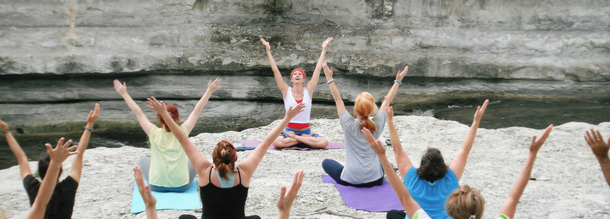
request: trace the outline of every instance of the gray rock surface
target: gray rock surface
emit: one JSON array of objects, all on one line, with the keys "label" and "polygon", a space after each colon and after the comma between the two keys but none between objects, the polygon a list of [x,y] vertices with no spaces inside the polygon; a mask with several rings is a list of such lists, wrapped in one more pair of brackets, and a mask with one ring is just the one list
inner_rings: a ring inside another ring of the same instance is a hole
[{"label": "gray rock surface", "polygon": [[[221,77],[227,82],[211,99],[229,102],[249,101],[253,104],[281,103],[259,36],[271,42],[272,52],[280,69],[286,75],[293,68],[302,67],[311,75],[320,52],[322,41],[329,36],[334,37],[326,56],[329,64],[336,69],[336,81],[348,104],[359,92],[368,91],[380,99],[387,90],[396,72],[409,64],[411,68],[397,98],[397,109],[410,110],[422,106],[474,97],[532,99],[608,99],[610,75],[610,1],[544,0],[508,1],[475,0],[453,1],[427,0],[365,0],[358,1],[278,0],[226,1],[209,0],[127,1],[100,0],[92,1],[23,0],[19,1],[0,1],[0,107],[3,112],[17,103],[38,104],[61,104],[88,101],[116,101],[120,99],[111,88],[111,79],[117,78],[128,81],[132,95],[138,98],[154,95],[165,99],[196,100],[202,95],[208,78]],[[317,105],[333,104],[328,88],[322,79],[314,97]],[[261,116],[269,121],[278,118]],[[133,123],[136,117],[126,117]],[[238,113],[239,107],[229,109]],[[17,123],[32,123],[21,120]]]}]

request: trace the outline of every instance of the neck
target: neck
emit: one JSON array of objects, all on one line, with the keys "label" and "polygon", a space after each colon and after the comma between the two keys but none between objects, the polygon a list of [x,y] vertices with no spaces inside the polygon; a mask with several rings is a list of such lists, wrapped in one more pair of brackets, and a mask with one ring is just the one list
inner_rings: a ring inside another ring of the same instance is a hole
[{"label": "neck", "polygon": [[293,83],[293,90],[296,91],[302,92],[303,91],[303,87],[302,83]]}]

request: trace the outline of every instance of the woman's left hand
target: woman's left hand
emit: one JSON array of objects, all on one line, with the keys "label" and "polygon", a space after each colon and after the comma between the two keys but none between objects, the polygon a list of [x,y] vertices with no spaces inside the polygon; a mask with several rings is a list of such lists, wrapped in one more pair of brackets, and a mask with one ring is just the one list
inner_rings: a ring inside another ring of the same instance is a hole
[{"label": "woman's left hand", "polygon": [[158,113],[160,114],[167,113],[167,109],[165,103],[164,105],[163,101],[159,102],[154,96],[149,97],[151,98],[147,98],[147,107],[152,109]]},{"label": "woman's left hand", "polygon": [[328,37],[323,43],[322,45],[322,49],[325,50],[326,50],[328,45],[333,39],[333,37]]}]

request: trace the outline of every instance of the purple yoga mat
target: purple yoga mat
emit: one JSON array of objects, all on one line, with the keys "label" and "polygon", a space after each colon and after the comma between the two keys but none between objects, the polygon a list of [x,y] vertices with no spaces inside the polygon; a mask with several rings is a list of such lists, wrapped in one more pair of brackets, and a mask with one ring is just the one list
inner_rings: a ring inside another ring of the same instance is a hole
[{"label": "purple yoga mat", "polygon": [[[301,151],[308,150],[322,150],[320,149],[305,148],[295,147],[291,147],[279,149],[275,148],[272,143],[268,150],[303,150]],[[342,142],[334,143],[331,142],[325,149],[341,149],[345,148],[344,144]],[[262,141],[254,140],[243,141],[243,146],[248,147],[254,147],[258,146],[261,142]]]},{"label": "purple yoga mat", "polygon": [[348,207],[359,210],[364,210],[372,212],[386,212],[392,210],[404,210],[404,209],[391,185],[385,178],[382,184],[383,185],[365,188],[361,188],[337,184],[336,181],[326,174],[321,176],[325,183],[334,183],[344,202]]}]

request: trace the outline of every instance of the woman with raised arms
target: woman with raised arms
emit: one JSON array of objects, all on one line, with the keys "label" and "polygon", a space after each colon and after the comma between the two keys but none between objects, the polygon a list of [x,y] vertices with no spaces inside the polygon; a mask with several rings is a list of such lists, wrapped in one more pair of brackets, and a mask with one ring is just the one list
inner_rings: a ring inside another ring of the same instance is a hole
[{"label": "woman with raised arms", "polygon": [[[150,157],[145,156],[140,159],[139,165],[142,169],[144,177],[148,182],[152,191],[171,192],[179,192],[186,191],[189,187],[194,178],[196,173],[178,141],[167,125],[167,120],[158,113],[157,118],[162,127],[158,127],[149,121],[140,108],[130,96],[127,92],[126,83],[122,83],[118,80],[114,80],[114,89],[119,93],[136,116],[141,127],[148,137],[150,143],[151,153]],[[212,93],[220,87],[221,79],[218,78],[213,81],[209,80],[207,90],[195,106],[193,111],[184,123],[179,128],[187,135],[192,131],[199,117],[201,111],[207,103]],[[179,122],[180,118],[177,107],[173,104],[167,103],[167,111],[172,121]]]},{"label": "woman with raised arms", "polygon": [[304,111],[293,118],[282,133],[277,137],[273,143],[274,147],[279,148],[284,148],[293,146],[311,148],[325,148],[328,144],[328,140],[320,135],[311,132],[310,125],[310,119],[312,104],[312,99],[313,93],[318,83],[321,69],[321,63],[325,58],[325,54],[328,44],[332,41],[333,37],[329,37],[322,43],[322,51],[315,68],[310,81],[305,84],[306,74],[302,69],[298,68],[293,70],[290,76],[290,81],[293,83],[291,87],[284,81],[271,53],[269,43],[262,38],[260,39],[265,48],[278,88],[280,89],[286,110],[300,103],[304,103],[305,107]]},{"label": "woman with raised arms", "polygon": [[360,130],[365,127],[372,132],[374,137],[378,139],[381,134],[386,120],[386,113],[385,111],[394,98],[403,78],[407,74],[408,65],[401,71],[399,70],[397,74],[392,87],[388,93],[379,110],[372,95],[366,92],[360,93],[356,98],[354,109],[356,115],[356,119],[347,111],[338,89],[333,78],[333,69],[328,67],[325,60],[322,66],[334,100],[336,104],[337,111],[340,118],[340,123],[344,133],[344,142],[346,150],[346,156],[345,167],[335,160],[325,159],[322,164],[324,171],[338,183],[342,185],[361,187],[370,187],[382,184],[384,172],[375,153],[369,146],[366,140]]},{"label": "woman with raised arms", "polygon": [[198,175],[199,188],[202,204],[202,218],[219,218],[228,219],[261,218],[255,215],[246,217],[244,210],[251,178],[266,152],[269,147],[276,137],[286,126],[292,118],[293,118],[305,108],[304,103],[297,104],[295,107],[291,107],[286,111],[285,116],[279,124],[271,131],[266,136],[263,140],[246,159],[237,165],[237,154],[234,146],[229,142],[225,140],[220,141],[215,147],[212,154],[212,162],[208,161],[198,150],[188,137],[170,116],[167,111],[165,103],[157,101],[153,96],[147,100],[148,107],[154,110],[158,113],[167,121],[167,125],[177,138],[193,165]]}]

